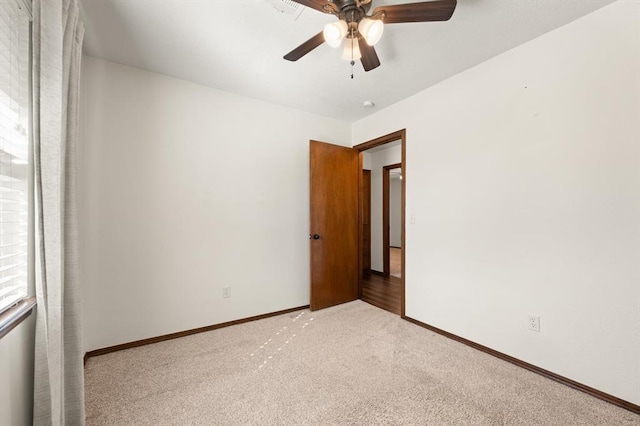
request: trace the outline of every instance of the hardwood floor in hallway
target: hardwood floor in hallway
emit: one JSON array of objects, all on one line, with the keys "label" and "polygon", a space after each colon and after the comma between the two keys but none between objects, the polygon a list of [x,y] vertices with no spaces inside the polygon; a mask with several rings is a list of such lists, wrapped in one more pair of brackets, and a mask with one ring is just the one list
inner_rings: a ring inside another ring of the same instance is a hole
[{"label": "hardwood floor in hallway", "polygon": [[377,274],[370,274],[362,279],[362,295],[361,300],[392,313],[399,315],[401,314],[401,287],[402,283],[401,279],[393,276],[389,276],[385,277]]}]

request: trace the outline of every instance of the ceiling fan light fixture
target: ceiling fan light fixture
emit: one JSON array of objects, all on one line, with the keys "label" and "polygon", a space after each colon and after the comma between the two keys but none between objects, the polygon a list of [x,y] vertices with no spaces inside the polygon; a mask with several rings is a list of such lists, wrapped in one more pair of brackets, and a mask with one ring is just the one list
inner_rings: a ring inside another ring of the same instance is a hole
[{"label": "ceiling fan light fixture", "polygon": [[362,35],[369,46],[373,46],[379,41],[382,36],[384,30],[384,26],[382,20],[376,19],[367,18],[363,18],[358,25],[358,32]]},{"label": "ceiling fan light fixture", "polygon": [[339,20],[339,21],[327,24],[324,28],[323,34],[326,42],[331,47],[335,48],[339,47],[344,37],[346,36],[348,29],[347,23],[343,20]]},{"label": "ceiling fan light fixture", "polygon": [[365,73],[380,66],[380,61],[374,46],[382,37],[385,24],[448,21],[452,16],[456,8],[457,0],[434,0],[381,6],[373,8],[370,15],[366,15],[377,0],[267,0],[272,1],[292,2],[323,13],[334,16],[339,21],[325,26],[323,31],[315,35],[285,55],[283,59],[295,62],[326,42],[335,49],[344,43],[342,58],[349,60],[352,68],[351,78],[353,78],[353,69],[356,60],[361,60]]},{"label": "ceiling fan light fixture", "polygon": [[343,60],[351,61],[355,61],[360,60],[362,56],[357,39],[353,38],[350,38],[345,41],[344,46],[342,57]]}]

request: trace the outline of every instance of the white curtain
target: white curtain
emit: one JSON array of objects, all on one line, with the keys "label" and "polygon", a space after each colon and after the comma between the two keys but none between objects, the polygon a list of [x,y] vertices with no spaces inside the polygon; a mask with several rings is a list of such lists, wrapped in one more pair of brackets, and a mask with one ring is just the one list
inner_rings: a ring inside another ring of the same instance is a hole
[{"label": "white curtain", "polygon": [[83,347],[81,338],[80,293],[78,266],[76,204],[76,155],[81,51],[84,28],[78,18],[79,12],[76,0],[33,0],[33,114],[36,232],[36,290],[37,304],[34,405],[34,425],[84,425]]}]

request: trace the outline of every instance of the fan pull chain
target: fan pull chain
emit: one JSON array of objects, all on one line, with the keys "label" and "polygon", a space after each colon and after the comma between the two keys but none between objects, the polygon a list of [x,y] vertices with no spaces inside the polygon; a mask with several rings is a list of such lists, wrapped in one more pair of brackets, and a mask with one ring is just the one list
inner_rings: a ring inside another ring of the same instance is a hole
[{"label": "fan pull chain", "polygon": [[351,79],[354,79],[354,73],[353,73],[355,62],[353,58],[353,38],[351,38],[351,62],[350,60],[351,68]]}]

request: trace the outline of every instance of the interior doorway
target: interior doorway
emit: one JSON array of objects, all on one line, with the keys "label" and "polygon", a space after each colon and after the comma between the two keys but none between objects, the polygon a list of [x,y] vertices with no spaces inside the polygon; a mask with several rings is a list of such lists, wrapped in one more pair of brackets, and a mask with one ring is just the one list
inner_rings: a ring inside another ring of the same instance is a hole
[{"label": "interior doorway", "polygon": [[376,306],[404,317],[405,312],[404,289],[405,284],[404,271],[406,249],[404,244],[405,228],[405,184],[406,180],[405,153],[405,129],[353,147],[359,152],[360,163],[359,196],[360,200],[359,231],[359,298]]},{"label": "interior doorway", "polygon": [[398,278],[402,278],[402,266],[401,262],[402,242],[401,223],[402,213],[402,163],[397,163],[383,166],[382,204],[383,260],[384,264],[383,269],[385,276],[390,275]]}]

